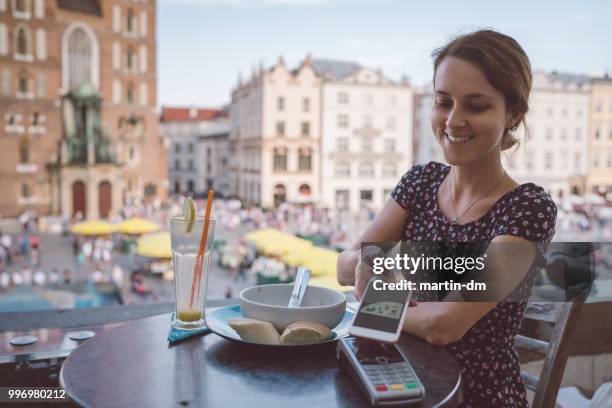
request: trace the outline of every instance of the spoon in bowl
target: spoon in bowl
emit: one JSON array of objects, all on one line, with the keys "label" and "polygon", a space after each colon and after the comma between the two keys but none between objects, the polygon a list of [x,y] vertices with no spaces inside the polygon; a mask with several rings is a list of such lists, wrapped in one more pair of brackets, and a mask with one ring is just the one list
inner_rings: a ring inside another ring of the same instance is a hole
[{"label": "spoon in bowl", "polygon": [[300,266],[297,271],[296,280],[295,278],[293,290],[287,307],[296,308],[300,307],[303,298],[307,288],[311,273],[307,268]]}]

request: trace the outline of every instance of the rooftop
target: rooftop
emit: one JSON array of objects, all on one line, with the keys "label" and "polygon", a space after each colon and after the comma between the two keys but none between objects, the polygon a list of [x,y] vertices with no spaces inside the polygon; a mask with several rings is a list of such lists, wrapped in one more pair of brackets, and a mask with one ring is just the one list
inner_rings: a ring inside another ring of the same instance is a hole
[{"label": "rooftop", "polygon": [[220,118],[224,118],[228,116],[227,111],[221,109],[189,107],[162,107],[160,119],[161,122],[190,122],[207,121]]}]

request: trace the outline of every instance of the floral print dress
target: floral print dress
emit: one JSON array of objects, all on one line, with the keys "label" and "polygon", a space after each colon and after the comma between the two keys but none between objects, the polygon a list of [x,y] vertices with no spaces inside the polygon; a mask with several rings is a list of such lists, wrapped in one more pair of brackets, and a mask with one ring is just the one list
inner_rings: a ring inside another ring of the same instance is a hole
[{"label": "floral print dress", "polygon": [[[494,237],[501,235],[518,236],[535,243],[542,256],[555,233],[556,207],[549,195],[540,187],[532,183],[523,184],[502,196],[481,218],[465,224],[453,224],[443,215],[438,206],[437,197],[439,186],[450,171],[450,167],[435,161],[424,165],[416,165],[405,174],[391,193],[392,198],[406,210],[405,226],[402,240],[413,242],[485,242],[487,246]],[[516,289],[523,295],[512,299],[526,299],[520,302],[502,301],[472,326],[462,339],[446,346],[460,365],[465,407],[528,407],[525,389],[521,379],[519,361],[514,341],[523,317],[530,289],[535,271],[535,265]]]}]

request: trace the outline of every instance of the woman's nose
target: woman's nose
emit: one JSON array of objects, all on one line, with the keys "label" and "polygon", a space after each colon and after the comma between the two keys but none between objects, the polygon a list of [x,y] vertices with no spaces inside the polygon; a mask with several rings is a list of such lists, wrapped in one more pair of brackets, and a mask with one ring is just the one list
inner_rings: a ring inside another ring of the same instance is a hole
[{"label": "woman's nose", "polygon": [[446,126],[451,129],[455,128],[459,128],[464,126],[466,125],[466,121],[461,111],[461,110],[456,107],[454,107],[449,113],[446,122]]}]

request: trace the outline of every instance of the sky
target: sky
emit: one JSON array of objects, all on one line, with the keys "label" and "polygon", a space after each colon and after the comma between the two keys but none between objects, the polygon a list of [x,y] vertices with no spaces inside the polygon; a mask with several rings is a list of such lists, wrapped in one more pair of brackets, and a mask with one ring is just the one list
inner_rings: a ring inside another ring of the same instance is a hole
[{"label": "sky", "polygon": [[309,53],[312,57],[351,61],[382,70],[390,79],[399,80],[404,73],[414,86],[421,86],[432,79],[431,52],[457,34],[485,27],[495,29],[513,37],[524,47],[534,69],[597,75],[612,70],[612,0],[543,0],[482,1],[338,0],[157,0],[158,84],[158,105],[217,107],[229,103],[231,90],[236,86],[239,72],[245,80],[261,62],[268,69],[282,55],[288,67],[293,68]]}]

